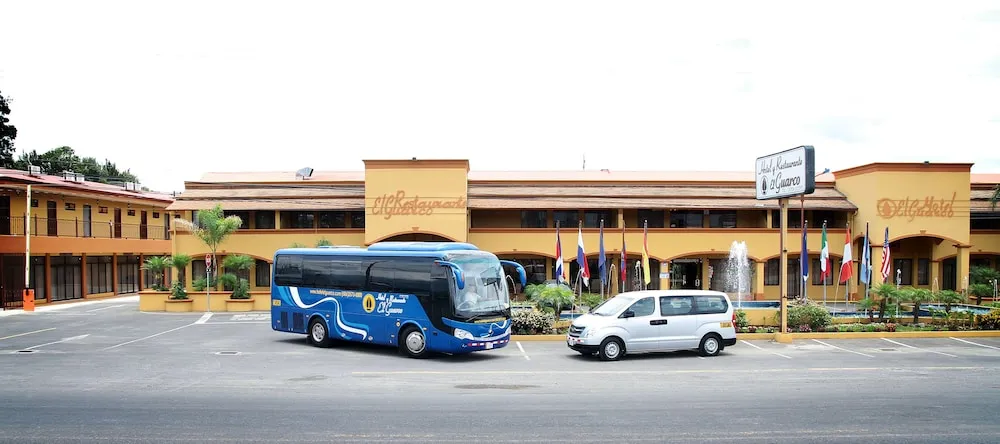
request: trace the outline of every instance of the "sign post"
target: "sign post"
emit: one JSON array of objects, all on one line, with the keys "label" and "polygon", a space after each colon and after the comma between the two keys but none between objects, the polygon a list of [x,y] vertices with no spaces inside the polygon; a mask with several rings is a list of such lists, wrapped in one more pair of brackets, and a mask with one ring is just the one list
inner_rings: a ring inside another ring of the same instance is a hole
[{"label": "sign post", "polygon": [[[815,161],[814,146],[800,146],[795,148],[757,158],[755,170],[756,200],[769,200],[778,199],[780,211],[780,238],[779,242],[780,254],[779,274],[780,278],[780,329],[774,338],[779,342],[791,342],[787,335],[787,302],[788,294],[787,251],[785,244],[787,233],[788,198],[794,196],[803,196],[801,210],[804,215],[804,195],[811,194],[815,191]],[[809,258],[800,258],[801,261]]]},{"label": "sign post", "polygon": [[206,297],[207,303],[206,308],[206,312],[211,312],[211,300],[210,295],[212,284],[213,283],[211,279],[212,273],[212,266],[213,266],[211,254],[205,254],[206,272]]}]

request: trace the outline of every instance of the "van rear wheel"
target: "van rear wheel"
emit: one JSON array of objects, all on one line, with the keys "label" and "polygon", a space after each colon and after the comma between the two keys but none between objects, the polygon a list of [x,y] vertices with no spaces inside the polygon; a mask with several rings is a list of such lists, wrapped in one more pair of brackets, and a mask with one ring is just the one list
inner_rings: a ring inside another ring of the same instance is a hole
[{"label": "van rear wheel", "polygon": [[721,351],[723,347],[721,340],[718,335],[712,334],[708,334],[702,340],[699,349],[700,354],[703,356],[717,356]]},{"label": "van rear wheel", "polygon": [[610,337],[602,341],[598,354],[600,359],[606,361],[616,361],[621,359],[625,351],[623,342],[618,337]]},{"label": "van rear wheel", "polygon": [[308,339],[311,345],[325,348],[330,346],[332,342],[325,323],[321,318],[315,317],[310,321],[308,333]]}]

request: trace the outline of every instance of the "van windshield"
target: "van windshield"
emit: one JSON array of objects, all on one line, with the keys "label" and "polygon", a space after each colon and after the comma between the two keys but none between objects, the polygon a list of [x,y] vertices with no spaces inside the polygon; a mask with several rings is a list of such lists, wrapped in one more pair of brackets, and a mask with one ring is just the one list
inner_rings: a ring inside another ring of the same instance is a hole
[{"label": "van windshield", "polygon": [[592,314],[603,316],[610,316],[615,314],[623,309],[634,301],[634,298],[628,297],[622,297],[618,296],[607,300],[592,311]]}]

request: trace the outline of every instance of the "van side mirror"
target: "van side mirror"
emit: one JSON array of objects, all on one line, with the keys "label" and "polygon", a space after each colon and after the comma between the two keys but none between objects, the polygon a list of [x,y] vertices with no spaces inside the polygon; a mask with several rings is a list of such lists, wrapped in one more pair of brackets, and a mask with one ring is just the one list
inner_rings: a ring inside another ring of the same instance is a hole
[{"label": "van side mirror", "polygon": [[623,318],[630,318],[635,316],[635,313],[630,309],[628,310],[627,310],[620,316]]},{"label": "van side mirror", "polygon": [[449,267],[453,273],[456,283],[458,290],[464,289],[464,274],[461,269],[458,265],[452,262],[440,260],[435,260],[434,262],[436,265]]}]

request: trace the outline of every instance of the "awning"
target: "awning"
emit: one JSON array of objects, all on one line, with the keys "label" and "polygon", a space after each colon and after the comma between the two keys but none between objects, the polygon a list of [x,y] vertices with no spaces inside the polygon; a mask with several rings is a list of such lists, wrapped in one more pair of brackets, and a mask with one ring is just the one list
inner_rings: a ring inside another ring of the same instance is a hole
[{"label": "awning", "polygon": [[178,200],[166,208],[170,211],[211,209],[217,204],[221,206],[223,210],[236,211],[263,210],[327,210],[331,211],[342,210],[364,210],[364,198],[333,198],[331,199],[239,199],[217,200]]}]

